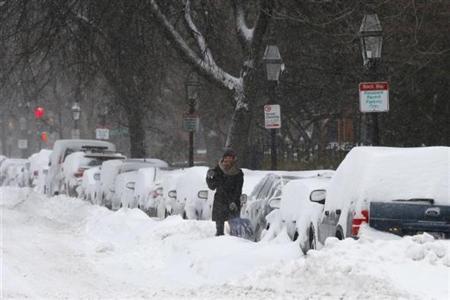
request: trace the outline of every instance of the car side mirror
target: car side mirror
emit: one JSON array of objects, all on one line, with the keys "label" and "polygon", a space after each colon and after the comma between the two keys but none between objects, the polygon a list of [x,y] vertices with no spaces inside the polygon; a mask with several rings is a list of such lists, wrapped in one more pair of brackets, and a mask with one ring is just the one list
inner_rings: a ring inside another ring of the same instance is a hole
[{"label": "car side mirror", "polygon": [[168,197],[174,199],[177,197],[177,193],[176,190],[172,190],[168,192]]},{"label": "car side mirror", "polygon": [[274,197],[276,198],[271,198],[268,203],[268,206],[273,209],[278,209],[280,208],[281,198],[279,197]]},{"label": "car side mirror", "polygon": [[202,190],[198,192],[198,198],[203,199],[207,199],[208,197],[208,191],[206,190]]},{"label": "car side mirror", "polygon": [[126,188],[131,189],[129,190],[134,190],[135,188],[135,182],[129,182],[126,184]]},{"label": "car side mirror", "polygon": [[315,202],[321,204],[325,204],[326,194],[326,190],[322,189],[320,190],[315,190],[311,192],[310,196],[310,200],[311,202]]}]

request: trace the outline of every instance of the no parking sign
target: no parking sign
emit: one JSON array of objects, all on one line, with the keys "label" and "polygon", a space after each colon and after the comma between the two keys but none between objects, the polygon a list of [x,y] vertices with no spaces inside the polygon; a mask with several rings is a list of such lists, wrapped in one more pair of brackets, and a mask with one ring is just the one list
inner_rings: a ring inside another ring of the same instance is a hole
[{"label": "no parking sign", "polygon": [[264,106],[265,120],[265,128],[268,129],[276,129],[281,128],[281,118],[280,105],[275,104],[273,105],[266,105]]}]

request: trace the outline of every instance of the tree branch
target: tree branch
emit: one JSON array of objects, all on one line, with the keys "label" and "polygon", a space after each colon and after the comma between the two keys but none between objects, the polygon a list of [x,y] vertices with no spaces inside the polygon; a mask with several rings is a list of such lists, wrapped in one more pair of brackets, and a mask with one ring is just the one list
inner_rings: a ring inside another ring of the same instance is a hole
[{"label": "tree branch", "polygon": [[[211,62],[201,59],[193,49],[189,47],[185,40],[173,26],[161,10],[155,0],[149,0],[151,12],[164,30],[166,34],[166,36],[189,63],[193,65],[197,70],[205,76],[211,79],[220,85],[231,90],[242,89],[242,78],[235,77],[226,72],[215,64],[211,64]],[[200,40],[205,38],[201,37],[197,37],[197,44]],[[206,43],[202,46],[206,47]],[[203,47],[199,45],[200,49]]]},{"label": "tree branch", "polygon": [[246,47],[250,46],[253,39],[254,33],[254,28],[249,28],[246,23],[245,17],[245,13],[242,4],[242,0],[233,0],[233,6],[236,24],[235,24],[238,37],[241,44]]}]

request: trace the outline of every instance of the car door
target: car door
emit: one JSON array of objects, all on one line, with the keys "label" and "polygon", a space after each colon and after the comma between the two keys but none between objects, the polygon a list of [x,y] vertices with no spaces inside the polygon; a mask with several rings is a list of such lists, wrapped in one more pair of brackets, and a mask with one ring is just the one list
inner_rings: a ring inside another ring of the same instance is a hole
[{"label": "car door", "polygon": [[325,242],[326,238],[332,236],[336,236],[336,227],[340,217],[340,210],[325,208],[322,214],[321,220],[318,227],[318,237],[319,241],[323,244]]}]

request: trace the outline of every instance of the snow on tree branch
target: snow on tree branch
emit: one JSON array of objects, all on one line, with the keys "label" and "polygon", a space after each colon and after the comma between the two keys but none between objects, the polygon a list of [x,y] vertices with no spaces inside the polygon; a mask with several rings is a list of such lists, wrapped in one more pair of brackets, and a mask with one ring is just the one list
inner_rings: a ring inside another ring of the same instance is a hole
[{"label": "snow on tree branch", "polygon": [[245,17],[245,13],[242,5],[242,1],[240,0],[234,0],[233,3],[235,15],[236,27],[237,32],[239,37],[242,43],[243,42],[249,44],[251,43],[253,38],[254,32],[254,28],[249,28],[246,23]]},{"label": "snow on tree branch", "polygon": [[[174,27],[163,13],[155,0],[149,0],[151,11],[166,33],[167,38],[170,39],[175,46],[193,66],[206,76],[212,79],[221,85],[231,90],[237,90],[241,89],[243,82],[242,78],[235,77],[225,71],[216,65],[203,37],[193,22],[190,15],[185,17],[188,24],[190,19],[191,24],[189,29],[195,31],[197,43],[204,58],[200,58],[196,52],[187,44],[185,40]],[[208,52],[210,53],[208,58]]]},{"label": "snow on tree branch", "polygon": [[185,14],[184,14],[187,26],[188,26],[193,36],[197,42],[197,44],[201,52],[204,61],[212,65],[216,65],[211,52],[209,48],[207,46],[206,41],[203,35],[192,20],[191,13],[190,0],[187,0],[185,6]]}]

